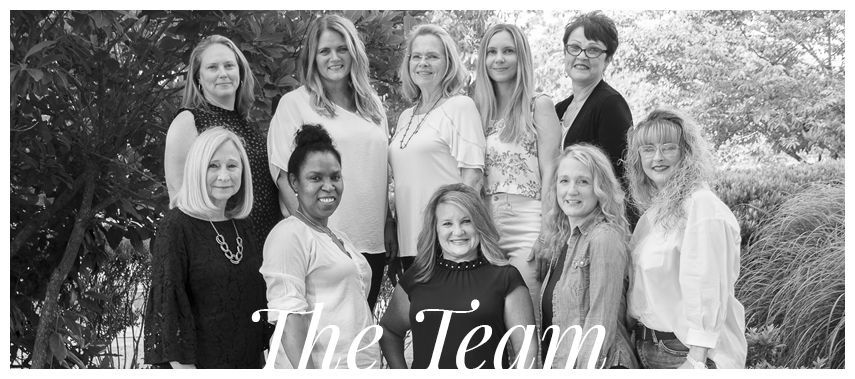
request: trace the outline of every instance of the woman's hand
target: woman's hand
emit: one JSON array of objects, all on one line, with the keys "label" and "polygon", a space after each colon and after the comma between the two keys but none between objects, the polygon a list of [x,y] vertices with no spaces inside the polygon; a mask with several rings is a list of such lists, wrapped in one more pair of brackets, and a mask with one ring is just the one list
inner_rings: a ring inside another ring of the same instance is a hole
[{"label": "woman's hand", "polygon": [[549,266],[552,256],[552,252],[545,248],[544,243],[543,235],[541,235],[535,242],[532,249],[532,256],[536,261],[537,277],[539,281],[543,281],[548,271]]},{"label": "woman's hand", "polygon": [[175,361],[169,361],[170,365],[172,369],[196,369],[197,367],[193,364],[183,364],[179,362]]},{"label": "woman's hand", "polygon": [[697,346],[692,345],[688,345],[689,351],[687,358],[677,369],[697,369],[706,368],[706,362],[707,358],[708,348]]},{"label": "woman's hand", "polygon": [[389,217],[386,222],[384,228],[384,241],[386,260],[387,264],[398,257],[399,252],[399,248],[397,236],[397,224],[394,219]]}]

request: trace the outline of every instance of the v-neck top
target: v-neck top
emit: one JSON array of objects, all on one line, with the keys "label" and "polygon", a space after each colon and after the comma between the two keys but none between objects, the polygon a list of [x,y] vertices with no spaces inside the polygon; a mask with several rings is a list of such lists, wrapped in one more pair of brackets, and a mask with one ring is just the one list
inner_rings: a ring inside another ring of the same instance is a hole
[{"label": "v-neck top", "polygon": [[[336,326],[340,333],[332,357],[332,368],[348,368],[347,355],[351,343],[359,332],[375,323],[367,301],[367,292],[370,287],[371,269],[365,257],[358,252],[346,235],[331,227],[332,232],[341,239],[350,256],[341,251],[329,235],[315,230],[294,216],[290,216],[276,225],[268,236],[263,249],[263,261],[260,271],[266,283],[268,308],[298,312],[315,311],[314,317],[319,317],[318,332],[327,326]],[[361,368],[367,368],[373,364],[375,368],[379,368],[380,352],[378,344],[369,344],[372,333],[366,333],[359,346],[367,347],[356,354],[357,365]],[[330,333],[324,332],[319,336],[311,354],[315,367],[321,367],[327,348],[330,344]],[[276,368],[287,368],[291,366],[281,345],[275,364]],[[268,317],[272,321],[279,319],[278,314],[272,312]]]}]

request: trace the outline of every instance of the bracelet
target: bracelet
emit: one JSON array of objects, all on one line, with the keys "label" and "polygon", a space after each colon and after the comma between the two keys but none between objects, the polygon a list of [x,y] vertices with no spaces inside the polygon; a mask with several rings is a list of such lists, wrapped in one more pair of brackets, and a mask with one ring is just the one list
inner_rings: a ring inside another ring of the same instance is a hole
[{"label": "bracelet", "polygon": [[693,369],[707,369],[707,367],[705,363],[698,361],[691,357],[692,356],[687,355],[687,361],[691,366],[692,364]]}]

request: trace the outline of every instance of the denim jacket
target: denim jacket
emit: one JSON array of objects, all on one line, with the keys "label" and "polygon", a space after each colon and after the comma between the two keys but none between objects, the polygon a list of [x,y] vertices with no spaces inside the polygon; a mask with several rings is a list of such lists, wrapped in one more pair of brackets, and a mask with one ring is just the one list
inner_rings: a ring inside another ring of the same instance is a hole
[{"label": "denim jacket", "polygon": [[[552,322],[559,327],[562,334],[574,325],[580,325],[583,335],[594,325],[603,325],[606,335],[596,366],[608,368],[619,365],[629,368],[639,368],[625,323],[627,277],[629,262],[627,236],[616,226],[606,221],[601,212],[597,211],[578,227],[574,228],[566,247],[567,251],[562,271],[552,294]],[[564,368],[572,345],[574,332],[570,331],[557,347],[552,367]],[[596,333],[592,333],[583,343],[576,362],[575,368],[587,368]],[[560,255],[557,250],[552,255],[547,276],[543,282],[547,284]]]}]

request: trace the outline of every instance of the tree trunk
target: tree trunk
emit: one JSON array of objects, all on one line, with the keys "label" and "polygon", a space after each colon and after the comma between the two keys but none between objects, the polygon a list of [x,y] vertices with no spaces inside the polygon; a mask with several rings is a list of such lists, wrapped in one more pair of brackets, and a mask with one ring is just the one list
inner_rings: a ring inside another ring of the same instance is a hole
[{"label": "tree trunk", "polygon": [[51,355],[48,350],[48,339],[54,330],[59,312],[59,297],[61,288],[76,260],[86,231],[91,220],[91,214],[95,188],[94,173],[91,167],[85,174],[85,185],[79,210],[68,242],[59,265],[52,272],[46,291],[40,314],[32,356],[31,368],[44,368],[51,360]]}]

